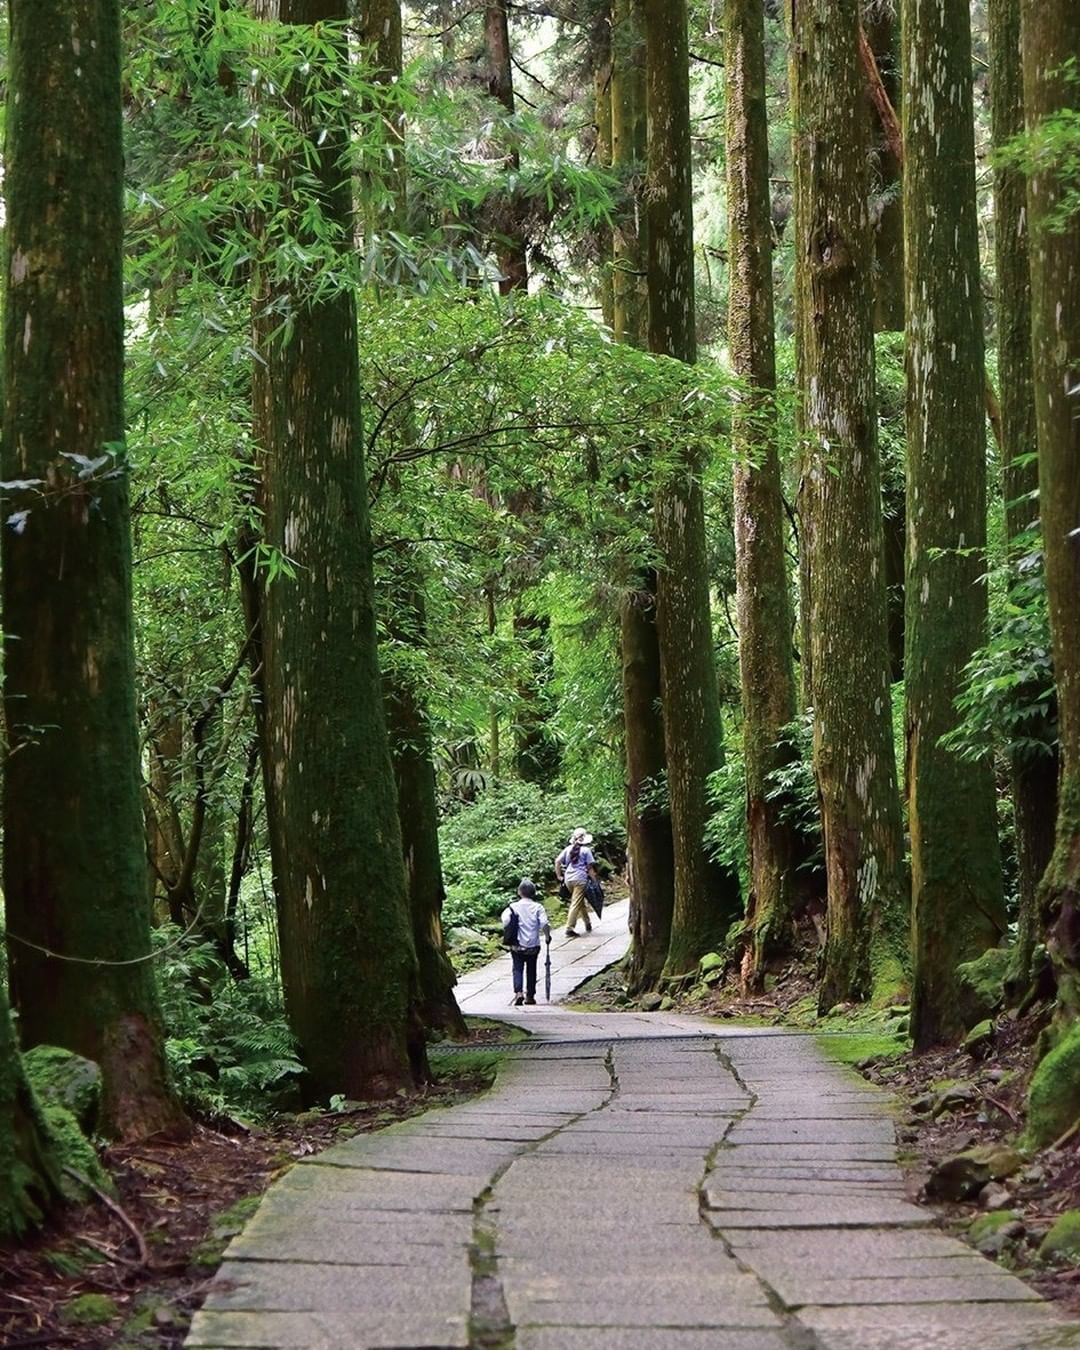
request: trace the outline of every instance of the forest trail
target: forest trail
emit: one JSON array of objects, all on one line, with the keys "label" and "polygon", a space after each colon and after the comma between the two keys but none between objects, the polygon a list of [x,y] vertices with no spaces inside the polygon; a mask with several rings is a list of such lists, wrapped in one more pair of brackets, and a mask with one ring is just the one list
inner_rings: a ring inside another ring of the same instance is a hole
[{"label": "forest trail", "polygon": [[[344,1143],[296,1166],[269,1191],[253,1220],[233,1243],[188,1341],[189,1347],[399,1348],[498,1347],[502,1350],[915,1350],[1039,1350],[1080,1345],[1080,1324],[1066,1323],[1021,1282],[934,1228],[931,1215],[906,1199],[886,1094],[825,1059],[809,1036],[711,1024],[671,1014],[592,1014],[539,1006],[510,1014],[508,961],[502,958],[461,981],[462,1003],[470,1013],[499,1014],[535,1033],[503,1063],[492,1091],[459,1107],[439,1109]],[[619,955],[626,942],[624,913],[615,906],[592,937],[553,941],[553,999]]]}]

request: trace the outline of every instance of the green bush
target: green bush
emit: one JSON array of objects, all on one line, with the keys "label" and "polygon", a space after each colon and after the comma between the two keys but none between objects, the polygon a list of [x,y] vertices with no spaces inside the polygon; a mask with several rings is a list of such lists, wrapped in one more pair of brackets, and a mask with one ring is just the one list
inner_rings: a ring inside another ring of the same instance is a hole
[{"label": "green bush", "polygon": [[159,971],[163,1013],[167,1034],[166,1051],[172,1076],[183,1098],[196,1109],[211,1115],[263,1115],[268,1108],[267,1094],[284,1091],[303,1072],[276,985],[255,977],[240,983],[225,974],[212,945],[198,940],[181,941],[178,929],[167,927],[156,931],[164,952]]},{"label": "green bush", "polygon": [[495,919],[523,876],[531,877],[542,891],[554,885],[553,861],[575,827],[584,826],[596,837],[593,847],[601,867],[616,865],[625,850],[625,835],[620,804],[612,800],[583,802],[566,793],[545,793],[533,784],[512,783],[485,791],[475,804],[463,806],[443,824],[440,835],[447,899],[444,909],[444,924],[473,926]]}]

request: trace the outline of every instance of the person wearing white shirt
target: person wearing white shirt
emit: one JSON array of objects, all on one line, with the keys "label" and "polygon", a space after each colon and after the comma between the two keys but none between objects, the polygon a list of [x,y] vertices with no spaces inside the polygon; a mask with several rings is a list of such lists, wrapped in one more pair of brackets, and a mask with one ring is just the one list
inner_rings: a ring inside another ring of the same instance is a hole
[{"label": "person wearing white shirt", "polygon": [[501,918],[504,927],[508,923],[512,911],[518,918],[517,940],[511,948],[513,971],[514,1005],[535,1004],[537,968],[542,936],[549,944],[551,936],[548,919],[544,906],[536,900],[537,890],[535,884],[526,877],[519,885],[517,897],[503,912]]}]

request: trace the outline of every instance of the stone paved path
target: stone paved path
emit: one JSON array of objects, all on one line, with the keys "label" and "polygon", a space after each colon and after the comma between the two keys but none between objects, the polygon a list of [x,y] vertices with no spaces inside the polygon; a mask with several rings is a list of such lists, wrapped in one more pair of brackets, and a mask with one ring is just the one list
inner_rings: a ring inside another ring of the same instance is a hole
[{"label": "stone paved path", "polygon": [[[511,1016],[537,1037],[505,1063],[491,1092],[462,1106],[434,1110],[373,1135],[360,1136],[296,1166],[270,1190],[243,1234],[232,1242],[213,1290],[188,1337],[191,1347],[318,1347],[322,1349],[484,1347],[527,1350],[1037,1350],[1080,1345],[1080,1326],[1064,1322],[1025,1285],[934,1228],[929,1215],[905,1198],[886,1094],[824,1059],[810,1037],[712,1025],[671,1015],[573,1013],[538,1005]],[[624,912],[616,907],[593,938],[553,944],[554,996],[619,955],[626,943]],[[505,1015],[510,982],[504,961],[463,981],[462,1000],[469,1012]]]}]

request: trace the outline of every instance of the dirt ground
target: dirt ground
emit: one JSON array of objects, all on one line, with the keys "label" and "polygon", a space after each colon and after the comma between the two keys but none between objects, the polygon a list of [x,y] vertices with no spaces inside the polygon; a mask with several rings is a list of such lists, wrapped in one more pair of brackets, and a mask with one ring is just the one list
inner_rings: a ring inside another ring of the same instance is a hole
[{"label": "dirt ground", "polygon": [[315,1154],[344,1136],[375,1130],[393,1121],[472,1095],[490,1083],[490,1069],[467,1068],[422,1091],[344,1112],[309,1112],[259,1129],[198,1124],[191,1140],[183,1144],[149,1143],[135,1147],[111,1147],[102,1158],[117,1187],[112,1205],[98,1198],[84,1207],[66,1211],[61,1221],[18,1249],[0,1247],[0,1345],[9,1350],[54,1346],[91,1350],[107,1346],[169,1350],[182,1345],[191,1314],[199,1306],[228,1241],[240,1228],[271,1181],[299,1159]]}]

